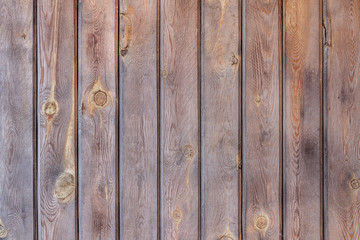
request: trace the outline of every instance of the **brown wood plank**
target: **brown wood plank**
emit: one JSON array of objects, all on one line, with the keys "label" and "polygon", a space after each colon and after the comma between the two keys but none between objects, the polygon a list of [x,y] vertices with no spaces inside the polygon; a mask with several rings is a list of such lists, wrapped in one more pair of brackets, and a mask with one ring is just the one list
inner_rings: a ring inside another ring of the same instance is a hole
[{"label": "brown wood plank", "polygon": [[293,0],[285,0],[285,54],[284,103],[284,134],[285,138],[284,161],[284,168],[285,174],[284,183],[284,235],[285,239],[322,239],[322,232],[321,175],[322,169],[320,137],[321,71],[320,59],[321,55],[321,33],[320,24],[321,18],[320,1],[303,0],[299,1]]},{"label": "brown wood plank", "polygon": [[280,177],[281,159],[280,153],[281,149],[280,110],[281,67],[280,63],[281,51],[280,5],[282,1],[274,0],[259,0],[255,1],[245,0],[244,44],[245,95],[244,114],[244,189],[243,205],[244,213],[244,239],[279,239],[281,232],[281,181]]},{"label": "brown wood plank", "polygon": [[39,0],[38,5],[38,34],[38,54],[39,58],[38,73],[39,104],[40,118],[38,131],[39,141],[39,157],[38,161],[39,167],[39,239],[76,239],[76,234],[75,190],[76,178],[75,170],[76,160],[76,146],[75,133],[76,110],[75,97],[76,91],[74,54],[75,56],[74,35],[74,4],[72,0],[59,1]]},{"label": "brown wood plank", "polygon": [[0,238],[6,238],[7,240],[28,239],[33,239],[35,230],[34,222],[33,197],[35,188],[33,182],[33,165],[34,156],[33,137],[34,117],[33,113],[35,108],[33,104],[34,76],[34,66],[33,55],[34,51],[33,20],[33,6],[34,2],[31,0],[15,1],[11,0],[0,0],[0,103],[0,144],[1,148],[0,155]]},{"label": "brown wood plank", "polygon": [[326,140],[327,156],[327,220],[327,236],[329,240],[342,239],[360,239],[360,190],[359,186],[360,180],[360,114],[359,110],[360,96],[359,76],[360,62],[360,1],[350,0],[341,1],[331,0],[326,1],[327,8],[325,12],[326,21],[325,30],[326,35],[325,44],[325,55],[327,63],[326,72],[327,79],[326,100],[327,105],[325,122],[327,126],[326,132],[327,136]]},{"label": "brown wood plank", "polygon": [[240,61],[239,36],[240,2],[235,0],[219,1],[203,1],[202,34],[203,43],[202,64],[203,71],[202,76],[202,141],[203,145],[202,164],[202,199],[203,239],[239,239],[239,220],[239,211],[241,207],[241,202],[239,198],[239,182],[239,173],[241,173],[239,148],[240,140],[239,130],[240,126],[239,114],[241,98],[239,89],[240,85],[239,80]]},{"label": "brown wood plank", "polygon": [[117,210],[117,159],[117,98],[116,55],[117,34],[116,25],[117,6],[116,1],[100,0],[96,1],[88,0],[80,0],[79,11],[80,16],[79,21],[79,106],[80,110],[79,117],[79,187],[79,239],[115,239],[118,231]]},{"label": "brown wood plank", "polygon": [[198,239],[199,229],[199,149],[199,107],[198,100],[199,96],[198,65],[198,42],[199,2],[187,0],[174,1],[170,0],[161,0],[160,41],[161,87],[161,136],[161,145],[161,233],[162,239]]},{"label": "brown wood plank", "polygon": [[157,239],[157,233],[157,151],[158,147],[157,140],[157,68],[157,1],[139,0],[122,0],[120,4],[120,73],[121,111],[120,130],[121,134],[120,139],[120,192],[120,239]]}]

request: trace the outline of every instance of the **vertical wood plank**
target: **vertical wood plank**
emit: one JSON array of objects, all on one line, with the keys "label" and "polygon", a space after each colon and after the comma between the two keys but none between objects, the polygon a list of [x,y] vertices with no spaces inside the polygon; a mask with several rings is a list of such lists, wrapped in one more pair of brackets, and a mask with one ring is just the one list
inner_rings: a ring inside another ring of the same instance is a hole
[{"label": "vertical wood plank", "polygon": [[160,25],[161,39],[160,43],[161,85],[161,119],[162,123],[161,130],[162,135],[161,144],[161,233],[163,239],[197,239],[199,228],[199,149],[199,115],[198,44],[199,1],[183,0],[178,1],[168,0],[161,0],[161,20]]},{"label": "vertical wood plank", "polygon": [[39,171],[39,199],[40,203],[39,212],[39,239],[76,239],[75,191],[76,177],[75,171],[76,159],[75,123],[76,119],[75,110],[75,98],[76,90],[74,58],[75,53],[74,38],[74,4],[72,0],[59,1],[39,0],[38,5],[38,27],[39,31],[38,48],[39,63],[38,68],[38,82],[39,100],[38,107],[40,114],[40,122],[38,123],[39,151],[38,167]]},{"label": "vertical wood plank", "polygon": [[285,119],[284,128],[285,144],[284,155],[285,159],[284,196],[284,234],[286,239],[321,239],[322,233],[321,175],[322,169],[320,150],[320,140],[321,69],[320,61],[321,53],[321,35],[320,22],[321,18],[320,1],[300,0],[285,0],[285,62],[284,97]]},{"label": "vertical wood plank", "polygon": [[5,238],[9,240],[22,239],[33,239],[34,235],[34,229],[33,192],[35,189],[33,183],[33,163],[34,165],[33,129],[34,125],[33,86],[34,69],[33,54],[34,41],[33,30],[33,6],[34,2],[31,0],[17,1],[9,0],[2,0],[0,3],[0,103],[0,144],[1,148],[0,155],[0,238]]},{"label": "vertical wood plank", "polygon": [[202,41],[203,46],[202,61],[202,127],[202,142],[203,146],[202,163],[202,204],[203,208],[202,215],[204,229],[203,234],[204,239],[239,239],[239,210],[241,206],[239,199],[239,176],[241,172],[239,148],[240,140],[239,130],[240,126],[239,115],[240,108],[239,81],[240,58],[239,53],[239,20],[240,16],[239,7],[240,2],[235,0],[220,1],[204,0],[202,4],[203,13],[202,20]]},{"label": "vertical wood plank", "polygon": [[120,192],[120,239],[157,239],[157,233],[157,154],[158,150],[157,137],[157,68],[157,1],[139,0],[121,0],[120,5],[120,44],[119,48],[120,54],[120,90],[121,94],[120,147]]},{"label": "vertical wood plank", "polygon": [[89,0],[80,0],[79,11],[79,26],[79,83],[80,87],[79,94],[79,143],[79,239],[115,239],[118,231],[118,223],[116,219],[117,205],[116,191],[117,183],[117,156],[117,106],[116,51],[117,38],[116,21],[117,5],[115,1],[101,0],[97,1]]},{"label": "vertical wood plank", "polygon": [[360,233],[360,160],[360,112],[359,114],[360,90],[359,72],[360,66],[360,5],[359,1],[351,0],[340,1],[330,0],[326,1],[327,8],[325,12],[325,50],[327,62],[326,73],[327,78],[326,117],[325,121],[327,126],[326,132],[327,136],[326,146],[327,150],[326,154],[327,158],[327,213],[327,236],[329,240],[338,239],[360,239]]},{"label": "vertical wood plank", "polygon": [[281,86],[281,67],[280,63],[281,55],[281,41],[280,14],[281,0],[259,0],[253,1],[245,0],[245,15],[244,56],[245,84],[244,129],[244,198],[244,239],[275,239],[280,238],[281,230],[281,183],[280,173],[281,163],[281,152],[280,111],[281,102],[279,90]]}]

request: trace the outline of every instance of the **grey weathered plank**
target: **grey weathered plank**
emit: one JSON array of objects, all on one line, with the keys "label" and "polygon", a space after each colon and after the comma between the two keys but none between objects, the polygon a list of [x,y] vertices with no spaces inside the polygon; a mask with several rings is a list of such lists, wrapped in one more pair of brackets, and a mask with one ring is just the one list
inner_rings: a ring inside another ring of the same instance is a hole
[{"label": "grey weathered plank", "polygon": [[33,182],[33,170],[35,155],[33,143],[34,135],[33,129],[34,125],[34,106],[33,102],[34,78],[35,74],[34,69],[33,53],[34,49],[33,12],[33,6],[34,2],[31,0],[15,1],[11,0],[2,0],[0,3],[0,103],[0,144],[1,148],[0,155],[0,238],[7,236],[6,239],[12,240],[19,239],[32,239],[34,236],[34,222],[33,197],[35,188]]},{"label": "grey weathered plank", "polygon": [[75,103],[76,87],[75,77],[74,14],[74,4],[72,0],[59,1],[39,0],[38,5],[38,55],[39,59],[38,72],[39,115],[38,132],[39,140],[38,144],[39,156],[38,162],[39,188],[39,239],[76,239],[75,189],[76,179],[75,169],[76,159],[75,123],[76,119]]},{"label": "grey weathered plank", "polygon": [[199,166],[199,108],[198,101],[199,95],[198,66],[198,42],[199,2],[186,0],[177,1],[169,0],[161,0],[160,43],[161,87],[161,133],[162,137],[161,142],[161,239],[197,239],[199,228]]},{"label": "grey weathered plank", "polygon": [[281,54],[280,1],[276,0],[265,0],[251,1],[245,1],[244,44],[245,96],[244,109],[244,187],[243,192],[244,226],[244,239],[273,239],[280,238],[281,230],[281,179],[279,174],[281,166],[281,149],[280,108],[281,66],[280,62]]},{"label": "grey weathered plank", "polygon": [[360,175],[360,115],[359,111],[360,95],[359,77],[360,61],[360,5],[359,1],[347,0],[344,1],[326,0],[325,23],[325,56],[327,64],[325,73],[326,75],[326,107],[325,111],[326,137],[325,146],[327,150],[326,155],[327,158],[326,163],[327,187],[326,191],[327,203],[326,233],[329,240],[338,239],[360,239],[360,197],[359,193]]},{"label": "grey weathered plank", "polygon": [[158,149],[157,138],[157,73],[157,1],[139,0],[125,0],[120,2],[120,81],[121,107],[120,134],[120,184],[120,239],[157,239],[157,169]]},{"label": "grey weathered plank", "polygon": [[240,185],[239,176],[241,172],[239,148],[240,140],[240,121],[239,116],[241,98],[240,91],[239,72],[241,68],[239,42],[240,37],[239,22],[241,17],[240,2],[235,0],[221,1],[202,1],[202,9],[203,13],[202,20],[202,92],[202,143],[203,147],[202,162],[202,199],[203,239],[240,239],[239,211],[241,211],[241,202],[239,198]]},{"label": "grey weathered plank", "polygon": [[117,213],[117,169],[117,113],[117,102],[116,53],[116,14],[117,10],[116,0],[104,1],[80,0],[79,5],[79,88],[79,185],[79,239],[115,239],[118,231]]}]

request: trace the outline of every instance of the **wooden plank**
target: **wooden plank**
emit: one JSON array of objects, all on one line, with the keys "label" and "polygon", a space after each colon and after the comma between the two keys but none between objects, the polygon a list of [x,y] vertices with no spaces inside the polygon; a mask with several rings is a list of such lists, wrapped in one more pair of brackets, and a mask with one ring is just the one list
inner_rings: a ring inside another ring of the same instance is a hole
[{"label": "wooden plank", "polygon": [[286,239],[322,239],[322,230],[321,177],[322,167],[320,143],[321,89],[321,67],[320,63],[321,51],[321,33],[320,24],[321,18],[320,1],[303,0],[299,1],[293,0],[285,0],[285,54],[284,105],[285,113],[284,132],[285,140],[284,158],[285,169],[284,186],[284,234]]},{"label": "wooden plank", "polygon": [[275,0],[262,0],[252,1],[246,0],[245,4],[244,47],[245,92],[244,103],[244,172],[243,208],[244,212],[244,239],[275,239],[280,238],[281,230],[281,179],[279,174],[281,169],[281,147],[280,110],[281,68],[280,62],[281,56],[281,50],[280,5],[281,1]]},{"label": "wooden plank", "polygon": [[79,239],[115,239],[118,231],[117,210],[117,151],[117,97],[116,56],[117,32],[116,27],[117,5],[115,1],[102,0],[98,1],[86,0],[80,0],[79,5],[79,79],[79,131]]},{"label": "wooden plank", "polygon": [[1,148],[0,155],[0,238],[5,238],[9,240],[22,239],[33,239],[34,235],[34,212],[33,208],[34,202],[33,197],[35,188],[33,184],[33,162],[35,154],[33,145],[34,109],[33,101],[34,79],[34,66],[33,55],[34,51],[33,20],[33,6],[34,2],[31,0],[17,1],[9,0],[2,0],[0,3],[0,103],[0,144]]},{"label": "wooden plank", "polygon": [[325,15],[326,20],[325,29],[325,55],[327,63],[326,70],[327,79],[326,100],[327,105],[325,122],[327,126],[326,131],[327,136],[325,146],[327,150],[326,154],[327,164],[327,189],[325,197],[327,197],[327,220],[326,230],[328,240],[337,239],[360,239],[360,190],[359,186],[360,180],[360,118],[359,108],[360,96],[359,76],[360,56],[360,5],[359,1],[349,0],[343,1],[327,0]]},{"label": "wooden plank", "polygon": [[186,0],[177,1],[169,0],[161,0],[160,41],[161,92],[161,150],[161,239],[197,239],[199,235],[199,163],[199,106],[198,101],[199,95],[198,66],[198,42],[199,2]]},{"label": "wooden plank", "polygon": [[39,59],[38,72],[38,81],[40,121],[38,126],[39,146],[39,157],[38,161],[39,175],[39,239],[76,239],[76,234],[75,190],[76,180],[75,168],[76,162],[76,141],[75,122],[76,118],[75,111],[76,106],[75,101],[76,88],[75,75],[74,16],[74,4],[72,0],[57,1],[39,0],[38,5],[38,27],[39,31],[38,44],[38,55]]},{"label": "wooden plank", "polygon": [[157,151],[158,147],[157,140],[157,73],[157,1],[139,0],[125,0],[120,2],[120,78],[121,106],[120,134],[120,145],[121,149],[120,154],[120,208],[120,239],[157,239],[157,233]]},{"label": "wooden plank", "polygon": [[202,199],[203,239],[240,239],[239,209],[241,213],[241,202],[239,198],[239,176],[241,172],[239,148],[240,140],[240,122],[239,115],[241,98],[239,88],[239,70],[241,69],[239,51],[239,36],[240,2],[235,0],[221,1],[210,1],[206,0],[202,3],[203,14],[202,18],[203,38],[202,66],[203,70],[202,79],[202,138],[203,149],[202,160]]}]

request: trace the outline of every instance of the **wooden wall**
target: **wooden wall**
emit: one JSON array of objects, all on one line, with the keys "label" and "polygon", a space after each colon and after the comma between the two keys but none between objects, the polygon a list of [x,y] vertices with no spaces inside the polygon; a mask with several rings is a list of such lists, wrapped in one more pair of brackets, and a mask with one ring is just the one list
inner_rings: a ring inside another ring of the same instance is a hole
[{"label": "wooden wall", "polygon": [[0,0],[0,239],[14,240],[47,239],[139,240],[152,239],[210,240],[301,239],[319,240],[360,239],[360,0],[89,0]]}]

